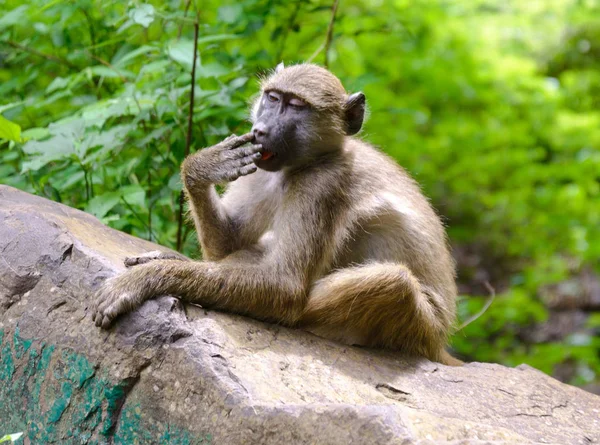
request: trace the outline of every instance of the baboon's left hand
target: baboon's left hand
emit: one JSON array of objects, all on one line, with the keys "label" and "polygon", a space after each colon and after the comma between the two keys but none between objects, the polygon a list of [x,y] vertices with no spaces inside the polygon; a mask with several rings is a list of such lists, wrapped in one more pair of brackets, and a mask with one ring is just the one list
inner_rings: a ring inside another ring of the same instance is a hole
[{"label": "baboon's left hand", "polygon": [[123,274],[106,281],[99,290],[95,298],[94,306],[92,312],[92,319],[98,327],[108,329],[113,320],[120,315],[133,311],[141,305],[147,298],[140,290],[136,290],[128,276],[131,272],[126,272]]},{"label": "baboon's left hand", "polygon": [[218,144],[199,151],[187,157],[182,165],[182,178],[188,191],[194,190],[198,185],[216,184],[234,181],[238,178],[255,172],[258,168],[255,162],[261,158],[262,145],[257,144],[245,146],[255,138],[252,132],[240,136],[232,135]]}]

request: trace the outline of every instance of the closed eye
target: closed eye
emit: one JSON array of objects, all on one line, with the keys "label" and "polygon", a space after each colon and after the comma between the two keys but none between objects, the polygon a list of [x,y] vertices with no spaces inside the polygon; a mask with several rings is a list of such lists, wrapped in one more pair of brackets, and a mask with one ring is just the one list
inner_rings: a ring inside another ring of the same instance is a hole
[{"label": "closed eye", "polygon": [[298,108],[302,108],[306,106],[307,104],[306,102],[298,98],[294,97],[293,97],[289,100],[289,104],[293,107]]},{"label": "closed eye", "polygon": [[267,99],[271,102],[278,102],[280,100],[278,96],[272,92],[267,94]]}]

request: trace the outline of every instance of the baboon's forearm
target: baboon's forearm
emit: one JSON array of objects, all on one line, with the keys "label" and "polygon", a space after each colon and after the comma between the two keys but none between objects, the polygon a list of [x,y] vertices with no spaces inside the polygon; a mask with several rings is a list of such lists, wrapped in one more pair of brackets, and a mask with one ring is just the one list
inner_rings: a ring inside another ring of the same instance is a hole
[{"label": "baboon's forearm", "polygon": [[231,219],[227,214],[212,184],[207,184],[192,191],[187,193],[191,212],[202,249],[203,258],[207,260],[218,260],[223,258],[236,250],[238,243]]},{"label": "baboon's forearm", "polygon": [[214,308],[247,315],[257,318],[292,325],[298,320],[306,302],[306,295],[299,282],[291,278],[282,277],[265,265],[248,265],[242,268],[227,264],[210,262],[184,262],[169,260],[159,260],[137,267],[128,272],[128,288],[138,290],[145,300],[156,296],[170,294],[177,296],[187,302],[196,303],[208,308]]}]

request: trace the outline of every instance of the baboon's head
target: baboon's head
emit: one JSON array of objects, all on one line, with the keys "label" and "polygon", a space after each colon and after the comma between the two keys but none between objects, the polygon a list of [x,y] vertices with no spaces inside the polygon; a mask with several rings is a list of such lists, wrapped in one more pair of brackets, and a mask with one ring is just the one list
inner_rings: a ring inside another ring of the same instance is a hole
[{"label": "baboon's head", "polygon": [[263,80],[260,95],[252,109],[253,132],[255,137],[255,142],[263,145],[263,158],[256,162],[258,167],[270,171],[275,171],[288,166],[293,167],[308,163],[327,153],[341,149],[345,136],[355,134],[361,129],[365,112],[365,97],[363,93],[348,94],[337,77],[324,68],[311,64],[302,64],[285,67],[280,63],[273,74]]}]

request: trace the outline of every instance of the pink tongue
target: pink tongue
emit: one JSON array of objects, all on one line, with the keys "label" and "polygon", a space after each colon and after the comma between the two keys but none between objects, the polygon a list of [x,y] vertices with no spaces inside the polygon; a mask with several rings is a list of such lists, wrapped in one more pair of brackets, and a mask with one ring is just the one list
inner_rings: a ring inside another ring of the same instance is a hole
[{"label": "pink tongue", "polygon": [[262,153],[261,159],[263,160],[267,160],[273,157],[273,153],[269,151],[266,151]]}]

